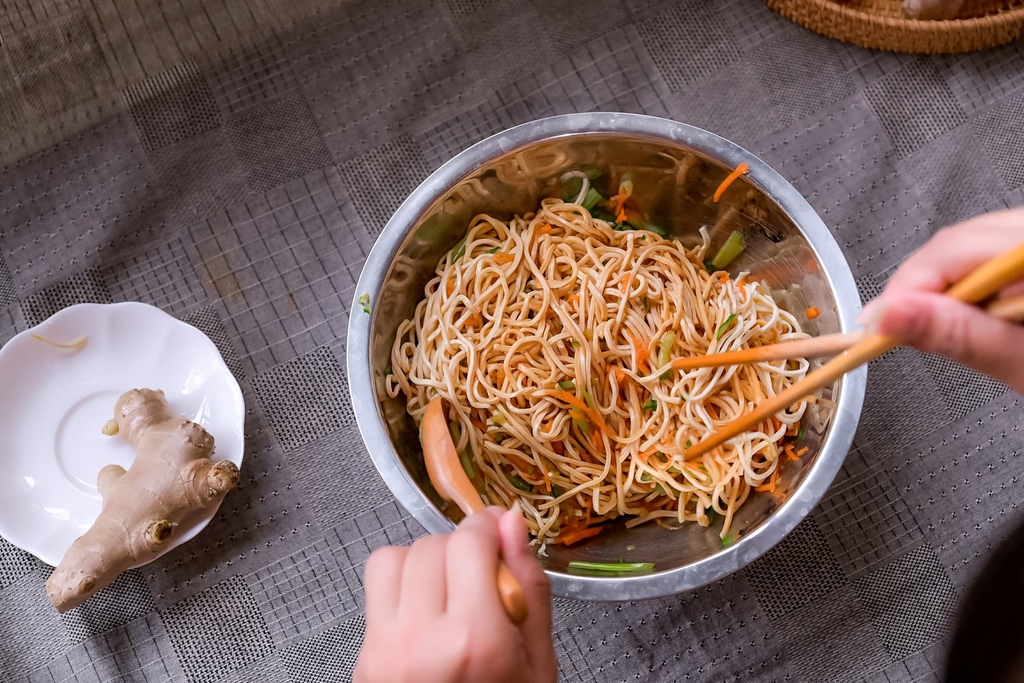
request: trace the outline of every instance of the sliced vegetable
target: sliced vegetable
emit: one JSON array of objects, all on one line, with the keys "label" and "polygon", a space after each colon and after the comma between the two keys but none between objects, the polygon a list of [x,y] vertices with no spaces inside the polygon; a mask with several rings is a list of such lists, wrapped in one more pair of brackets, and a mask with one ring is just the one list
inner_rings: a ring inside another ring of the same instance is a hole
[{"label": "sliced vegetable", "polygon": [[575,385],[572,380],[565,380],[557,383],[558,388],[567,391],[575,391]]},{"label": "sliced vegetable", "polygon": [[649,398],[643,405],[643,409],[646,410],[653,411],[657,410],[657,400],[653,398]]},{"label": "sliced vegetable", "polygon": [[581,343],[577,340],[576,339],[572,339],[571,341],[571,345],[576,348],[580,347]]},{"label": "sliced vegetable", "polygon": [[[676,334],[671,331],[664,333],[659,343],[658,360],[658,367],[664,367],[669,364],[670,358],[671,350],[676,340]],[[662,380],[667,378],[667,373],[662,376]]]},{"label": "sliced vegetable", "polygon": [[745,163],[740,163],[722,182],[716,190],[713,196],[713,202],[718,203],[724,193],[731,184],[738,178],[748,172],[748,165]]},{"label": "sliced vegetable", "polygon": [[692,445],[692,440],[688,439],[687,440],[685,444],[685,448],[691,448],[693,444]]},{"label": "sliced vegetable", "polygon": [[369,294],[364,292],[357,300],[357,301],[361,306],[364,313],[370,314],[372,311],[369,305],[370,301]]},{"label": "sliced vegetable", "polygon": [[710,524],[714,524],[717,520],[719,516],[717,512],[712,508],[704,510]]},{"label": "sliced vegetable", "polygon": [[452,252],[452,259],[451,259],[453,263],[461,258],[465,253],[468,236],[467,234],[455,247]]},{"label": "sliced vegetable", "polygon": [[511,263],[515,260],[514,255],[506,253],[496,253],[493,260],[500,265]]},{"label": "sliced vegetable", "polygon": [[463,468],[470,480],[473,480],[476,476],[476,472],[472,457],[464,450],[459,453],[459,458]]},{"label": "sliced vegetable", "polygon": [[501,246],[499,245],[487,251],[487,253],[492,254],[496,254],[501,248]]},{"label": "sliced vegetable", "polygon": [[566,545],[571,545],[599,534],[605,529],[603,525],[595,526],[582,526],[572,530],[567,531],[559,535],[555,540]]},{"label": "sliced vegetable", "polygon": [[574,424],[587,436],[590,437],[590,426],[589,422],[585,419],[577,417],[572,418]]},{"label": "sliced vegetable", "polygon": [[595,206],[606,199],[595,189],[591,187],[586,194],[582,203],[582,206],[589,211],[593,210]]},{"label": "sliced vegetable", "polygon": [[802,423],[801,423],[797,434],[795,440],[796,444],[802,441],[806,433],[806,426]]},{"label": "sliced vegetable", "polygon": [[624,562],[614,563],[603,563],[573,560],[568,563],[568,573],[576,575],[605,576],[634,576],[651,574],[654,569],[654,563],[628,563]]},{"label": "sliced vegetable", "polygon": [[735,538],[732,534],[728,534],[721,539],[721,548],[725,548],[735,542]]},{"label": "sliced vegetable", "polygon": [[739,231],[733,231],[711,261],[712,266],[717,270],[723,270],[743,252],[746,246],[743,234]]},{"label": "sliced vegetable", "polygon": [[511,484],[517,489],[526,492],[532,492],[533,488],[532,484],[531,484],[520,477],[516,474],[511,474],[508,478]]},{"label": "sliced vegetable", "polygon": [[496,412],[492,417],[492,421],[495,426],[503,426],[506,422],[506,418],[502,412]]},{"label": "sliced vegetable", "polygon": [[593,398],[591,394],[586,388],[581,389],[581,393],[587,406],[592,410],[596,409],[596,403]]},{"label": "sliced vegetable", "polygon": [[737,314],[734,313],[729,316],[726,319],[717,329],[716,334],[716,340],[720,340],[725,332],[735,320],[737,318]]},{"label": "sliced vegetable", "polygon": [[564,183],[560,196],[563,201],[570,202],[575,200],[578,196],[582,188],[583,182],[583,178],[577,176],[573,176]]}]

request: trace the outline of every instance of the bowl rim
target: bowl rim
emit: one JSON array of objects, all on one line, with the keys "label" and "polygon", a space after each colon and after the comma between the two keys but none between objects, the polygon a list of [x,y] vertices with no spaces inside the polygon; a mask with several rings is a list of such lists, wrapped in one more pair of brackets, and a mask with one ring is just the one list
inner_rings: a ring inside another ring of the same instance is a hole
[{"label": "bowl rim", "polygon": [[[372,297],[381,290],[388,270],[413,226],[439,197],[482,166],[509,152],[559,137],[598,134],[623,134],[681,145],[733,168],[745,161],[749,169],[745,179],[769,196],[798,228],[821,263],[826,282],[835,297],[838,322],[843,333],[853,328],[861,303],[851,269],[832,234],[804,197],[785,179],[760,158],[736,144],[706,130],[664,118],[629,113],[582,113],[553,116],[517,125],[474,144],[432,172],[399,207],[376,239],[356,284],[348,328],[347,366],[350,394],[358,428],[375,467],[397,500],[429,533],[449,533],[455,525],[424,495],[402,464],[388,434],[374,389],[370,350],[373,316],[359,313],[358,297],[365,292]],[[688,565],[643,576],[609,578],[571,575],[546,569],[554,596],[588,600],[622,601],[662,597],[695,589],[734,573],[769,551],[810,514],[838,474],[852,443],[863,405],[868,370],[863,366],[843,377],[836,402],[837,410],[815,462],[793,494],[768,519],[729,547]]]}]

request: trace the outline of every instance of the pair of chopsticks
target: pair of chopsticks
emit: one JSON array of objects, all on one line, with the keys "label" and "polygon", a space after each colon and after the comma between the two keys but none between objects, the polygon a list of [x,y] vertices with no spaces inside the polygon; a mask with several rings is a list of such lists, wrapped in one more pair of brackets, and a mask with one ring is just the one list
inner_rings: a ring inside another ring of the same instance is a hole
[{"label": "pair of chopsticks", "polygon": [[[673,365],[678,369],[822,356],[839,353],[836,357],[810,373],[794,385],[762,403],[749,413],[728,423],[685,451],[684,460],[696,458],[719,446],[833,382],[846,373],[884,354],[903,343],[897,336],[857,332],[845,334],[827,335],[816,338],[688,359],[689,366]],[[967,303],[977,303],[992,296],[1008,285],[1024,278],[1024,244],[981,265],[945,292],[948,297]],[[986,310],[997,317],[1014,320],[1024,317],[1024,295],[994,302]]]}]

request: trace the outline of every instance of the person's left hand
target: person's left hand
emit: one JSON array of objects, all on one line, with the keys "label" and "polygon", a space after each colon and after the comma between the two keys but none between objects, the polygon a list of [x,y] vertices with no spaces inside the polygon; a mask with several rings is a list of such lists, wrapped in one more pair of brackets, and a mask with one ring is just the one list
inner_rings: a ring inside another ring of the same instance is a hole
[{"label": "person's left hand", "polygon": [[[549,581],[526,542],[525,526],[518,508],[507,512],[492,506],[465,519],[453,534],[422,537],[409,548],[383,547],[372,554],[365,567],[366,611],[366,634],[353,679],[354,683],[414,681],[421,683],[473,683],[556,682],[558,670],[551,635],[551,606]],[[522,585],[530,614],[522,625],[517,626],[505,615],[495,581],[500,557]]]}]

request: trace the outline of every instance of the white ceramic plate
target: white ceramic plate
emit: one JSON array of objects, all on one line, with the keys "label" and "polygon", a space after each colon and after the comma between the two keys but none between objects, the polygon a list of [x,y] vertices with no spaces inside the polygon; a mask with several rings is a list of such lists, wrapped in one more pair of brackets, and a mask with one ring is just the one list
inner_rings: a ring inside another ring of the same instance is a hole
[{"label": "white ceramic plate", "polygon": [[[241,390],[211,340],[205,334],[154,307],[142,303],[80,304],[62,310],[36,327],[19,334],[0,349],[0,536],[55,567],[73,541],[93,524],[102,506],[95,484],[100,468],[112,462],[129,468],[135,450],[121,438],[104,436],[100,430],[112,416],[116,399],[129,388],[163,389],[172,409],[206,428],[215,438],[215,459],[228,459],[241,466],[243,451],[244,404]],[[211,520],[217,509],[211,509],[184,521],[168,543],[168,551],[193,537]],[[36,338],[67,344],[84,337],[85,345],[78,349],[58,349]]]}]

